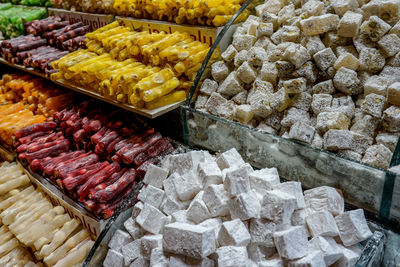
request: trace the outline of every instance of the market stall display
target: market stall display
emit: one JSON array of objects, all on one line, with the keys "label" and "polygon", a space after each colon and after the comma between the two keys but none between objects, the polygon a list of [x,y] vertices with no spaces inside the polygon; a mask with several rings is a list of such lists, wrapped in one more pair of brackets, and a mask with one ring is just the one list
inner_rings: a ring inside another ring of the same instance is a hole
[{"label": "market stall display", "polygon": [[72,24],[68,21],[63,20],[58,17],[51,16],[45,19],[26,22],[24,26],[28,35],[22,36],[1,42],[1,54],[4,59],[14,64],[18,64],[42,70],[47,74],[53,73],[54,71],[51,66],[52,62],[68,54],[72,51],[85,47],[85,35],[88,31],[90,27],[80,22]]},{"label": "market stall display", "polygon": [[234,120],[270,133],[293,139],[321,148],[336,152],[340,155],[384,169],[388,167],[400,133],[398,82],[400,41],[397,31],[399,25],[394,15],[384,15],[385,5],[379,6],[380,18],[371,9],[372,3],[362,5],[359,13],[353,12],[359,6],[344,8],[334,2],[330,9],[325,8],[322,2],[311,1],[301,6],[288,5],[271,8],[267,3],[257,7],[258,16],[252,16],[235,32],[232,43],[222,55],[223,60],[212,64],[211,79],[206,79],[200,89],[201,94],[196,100],[196,108],[227,119]]},{"label": "market stall display", "polygon": [[281,182],[276,168],[255,170],[243,160],[235,148],[221,154],[216,158],[205,151],[193,151],[183,154],[171,155],[159,166],[151,165],[143,180],[145,184],[138,197],[139,201],[135,206],[131,217],[124,224],[126,231],[117,230],[108,245],[110,249],[102,266],[155,266],[159,265],[170,266],[280,266],[353,266],[359,258],[362,248],[359,243],[372,236],[362,209],[344,211],[344,197],[334,188],[325,186],[303,191],[300,182]]},{"label": "market stall display", "polygon": [[120,22],[116,21],[87,35],[86,45],[88,50],[79,50],[53,62],[53,67],[60,72],[51,75],[52,80],[64,79],[78,85],[98,92],[106,97],[111,98],[123,103],[128,103],[136,107],[144,107],[148,109],[153,109],[174,103],[185,99],[187,91],[190,87],[195,76],[209,50],[209,46],[198,41],[193,41],[189,34],[177,32],[169,34],[163,32],[159,33],[136,32],[127,27],[120,26]]},{"label": "market stall display", "polygon": [[[18,163],[1,163],[0,170],[2,171],[0,189],[1,200],[0,203],[0,215],[2,223],[1,227],[2,235],[1,256],[0,261],[6,266],[6,262],[10,265],[19,257],[22,259],[15,264],[18,266],[25,261],[30,266],[40,266],[33,263],[33,257],[29,257],[30,253],[24,247],[29,248],[34,254],[35,261],[39,261],[44,263],[48,266],[71,266],[82,263],[94,243],[91,239],[88,233],[76,219],[71,219],[62,207],[53,205],[44,194],[32,186],[28,177],[24,173],[23,169]],[[20,255],[25,252],[26,254]]]},{"label": "market stall display", "polygon": [[110,114],[99,110],[94,102],[85,102],[74,108],[61,111],[54,114],[54,122],[48,122],[34,125],[20,130],[14,133],[15,139],[16,151],[20,160],[27,163],[31,170],[51,179],[53,183],[83,204],[86,208],[102,218],[109,218],[135,187],[139,178],[143,178],[150,163],[158,163],[160,158],[172,152],[174,148],[170,138],[164,137],[138,118],[129,118],[120,111],[114,111]]},{"label": "market stall display", "polygon": [[16,37],[25,33],[24,23],[38,19],[43,18],[46,14],[46,10],[43,8],[30,8],[18,6],[14,6],[8,3],[0,4],[0,32],[2,33],[3,37],[7,39]]}]

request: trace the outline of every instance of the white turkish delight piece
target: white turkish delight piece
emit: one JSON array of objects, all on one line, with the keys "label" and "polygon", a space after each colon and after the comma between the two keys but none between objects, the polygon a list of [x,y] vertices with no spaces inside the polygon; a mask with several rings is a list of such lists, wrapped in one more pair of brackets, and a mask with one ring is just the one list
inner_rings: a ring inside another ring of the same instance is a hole
[{"label": "white turkish delight piece", "polygon": [[107,255],[103,263],[103,266],[106,267],[124,267],[124,259],[123,255],[119,252],[112,249],[109,249],[107,253]]},{"label": "white turkish delight piece", "polygon": [[197,172],[198,177],[202,183],[203,186],[206,187],[211,184],[218,184],[222,183],[222,174],[220,169],[215,161],[211,161],[209,162],[201,163],[198,165]]},{"label": "white turkish delight piece", "polygon": [[254,113],[252,109],[251,105],[239,105],[236,110],[236,119],[240,122],[246,124],[250,122],[253,118],[254,117]]},{"label": "white turkish delight piece", "polygon": [[230,63],[234,60],[235,56],[238,52],[235,47],[232,44],[227,47],[227,48],[221,55],[225,62]]},{"label": "white turkish delight piece", "polygon": [[257,38],[259,38],[263,36],[271,36],[273,32],[273,24],[271,23],[261,23],[258,25],[257,32]]},{"label": "white turkish delight piece", "polygon": [[244,62],[248,60],[248,52],[247,50],[243,50],[239,52],[235,55],[234,62],[234,66],[237,68]]},{"label": "white turkish delight piece", "polygon": [[343,253],[342,251],[337,245],[334,239],[330,237],[326,237],[318,236],[313,238],[309,241],[309,246],[310,250],[314,250],[321,251],[323,255],[323,256],[326,266],[330,266],[345,255]]},{"label": "white turkish delight piece", "polygon": [[[281,42],[287,42],[298,43],[300,39],[300,29],[296,26],[292,26],[286,25],[281,27],[281,35],[280,33]],[[304,55],[304,51],[302,51],[302,57],[306,56],[309,57],[309,55]],[[306,48],[305,51],[307,51]]]},{"label": "white turkish delight piece", "polygon": [[313,237],[318,236],[329,236],[333,237],[338,235],[339,231],[334,218],[330,212],[326,211],[320,211],[322,212],[318,212],[310,214],[306,217],[306,222],[309,230]]},{"label": "white turkish delight piece", "polygon": [[255,191],[248,191],[250,192],[240,194],[229,201],[229,207],[232,219],[238,218],[242,220],[246,220],[259,217],[260,207],[260,203],[257,197],[257,195]]},{"label": "white turkish delight piece", "polygon": [[305,19],[301,21],[300,22],[304,34],[309,36],[321,34],[336,29],[337,26],[339,22],[339,16],[334,14],[323,14],[325,15],[316,16],[312,16],[309,18]]},{"label": "white turkish delight piece", "polygon": [[145,184],[154,186],[158,188],[162,188],[162,184],[165,179],[166,179],[168,175],[168,171],[152,164],[150,164],[147,170],[144,178],[143,181]]},{"label": "white turkish delight piece", "polygon": [[232,196],[235,196],[250,191],[249,173],[249,169],[245,166],[242,166],[237,169],[227,172],[224,181],[224,187],[227,192]]},{"label": "white turkish delight piece", "polygon": [[354,37],[358,34],[359,28],[361,24],[363,16],[361,14],[350,11],[347,11],[343,16],[339,22],[338,29],[338,35],[345,37]]},{"label": "white turkish delight piece", "polygon": [[348,117],[342,113],[338,112],[322,112],[318,114],[317,119],[317,123],[316,128],[322,133],[324,133],[330,129],[337,129],[342,130],[340,129],[347,130],[350,124],[350,121]]},{"label": "white turkish delight piece", "polygon": [[300,182],[290,181],[288,182],[280,183],[276,185],[273,186],[273,189],[276,190],[283,192],[289,195],[291,195],[295,197],[297,201],[297,205],[296,209],[302,209],[306,208],[306,206],[304,198],[302,189],[301,184]]},{"label": "white turkish delight piece", "polygon": [[400,53],[400,38],[395,34],[388,34],[384,36],[378,41],[378,46],[382,49],[384,53],[383,53],[386,57],[390,57],[396,55],[399,51]]},{"label": "white turkish delight piece", "polygon": [[276,257],[269,258],[258,263],[259,265],[259,267],[285,267],[284,262],[279,256],[279,255],[274,256]]},{"label": "white turkish delight piece", "polygon": [[335,220],[339,230],[339,234],[341,240],[345,246],[351,246],[367,239],[373,235],[369,228],[364,215],[364,212],[361,208],[356,210],[349,211],[335,217]]},{"label": "white turkish delight piece", "polygon": [[279,224],[290,224],[291,217],[297,205],[297,201],[296,198],[280,191],[275,190],[273,191],[265,191],[261,204],[260,217],[268,219],[275,222]]},{"label": "white turkish delight piece", "polygon": [[311,58],[306,48],[299,44],[293,44],[286,48],[286,49],[283,55],[285,59],[286,59],[296,66],[296,69],[300,67],[309,60],[311,59]]},{"label": "white turkish delight piece", "polygon": [[269,220],[265,219],[260,219],[256,218],[250,220],[249,229],[249,230],[251,237],[251,242],[255,244],[260,245],[267,247],[273,247],[275,246],[273,236],[278,227],[277,224]]},{"label": "white turkish delight piece", "polygon": [[248,35],[257,36],[257,27],[259,26],[259,22],[257,21],[252,21],[248,23],[247,28],[247,33]]},{"label": "white turkish delight piece", "polygon": [[228,168],[235,167],[235,166],[238,167],[244,164],[246,164],[245,163],[241,156],[235,148],[233,148],[229,150],[224,152],[217,158],[216,162],[221,170]]},{"label": "white turkish delight piece", "polygon": [[237,34],[233,36],[232,44],[236,49],[237,51],[248,50],[253,46],[256,40],[256,37],[252,35],[246,34]]},{"label": "white turkish delight piece", "polygon": [[153,249],[162,248],[162,244],[163,236],[161,235],[146,235],[141,238],[141,244],[142,246],[141,250],[145,256],[150,256]]},{"label": "white turkish delight piece", "polygon": [[146,199],[146,187],[143,187],[140,191],[138,195],[138,200],[141,200],[139,201],[144,202]]},{"label": "white turkish delight piece", "polygon": [[331,266],[335,267],[348,267],[355,266],[355,265],[359,258],[361,254],[354,251],[339,244],[336,244],[338,248],[339,249],[340,249],[343,254],[343,257],[342,257]]},{"label": "white turkish delight piece", "polygon": [[238,105],[240,105],[245,104],[248,96],[248,91],[244,90],[242,91],[241,92],[237,94],[233,97],[230,99],[233,101]]},{"label": "white turkish delight piece", "polygon": [[182,201],[186,201],[194,198],[197,193],[201,190],[202,186],[201,186],[196,174],[191,171],[181,176],[177,176],[173,179],[175,186],[176,191],[178,198]]},{"label": "white turkish delight piece", "polygon": [[252,66],[256,68],[261,67],[264,61],[268,60],[268,55],[263,47],[252,47],[248,52],[248,56],[247,60],[251,65]]},{"label": "white turkish delight piece", "polygon": [[274,63],[270,62],[264,62],[261,69],[260,74],[261,79],[265,81],[269,82],[274,85],[276,85],[278,75],[278,71],[276,66]]},{"label": "white turkish delight piece", "polygon": [[377,16],[371,16],[368,20],[364,21],[360,27],[360,31],[364,32],[364,33],[368,34],[368,35],[372,41],[376,42],[380,40],[391,28],[391,26]]},{"label": "white turkish delight piece", "polygon": [[320,251],[312,251],[308,253],[308,255],[302,258],[292,261],[289,262],[288,267],[298,267],[307,266],[314,267],[325,266],[325,264],[322,252]]},{"label": "white turkish delight piece", "polygon": [[337,59],[337,58],[332,49],[330,48],[326,48],[314,54],[313,57],[314,60],[319,69],[323,70],[327,70],[328,68],[333,66]]},{"label": "white turkish delight piece", "polygon": [[372,93],[373,94],[368,94],[364,99],[361,104],[361,107],[362,111],[373,116],[373,117],[380,118],[382,117],[382,113],[384,109],[384,107],[386,103],[386,97],[381,95],[379,95]]},{"label": "white turkish delight piece", "polygon": [[191,170],[195,170],[197,169],[199,164],[204,162],[208,162],[213,161],[215,160],[213,156],[207,151],[201,150],[194,150],[187,153],[191,157],[193,164],[193,169]]},{"label": "white turkish delight piece", "polygon": [[400,108],[397,106],[391,106],[383,111],[383,120],[384,118],[383,124],[384,128],[388,131],[394,133],[396,133],[400,131]]},{"label": "white turkish delight piece", "polygon": [[163,249],[176,254],[185,255],[191,257],[200,259],[206,257],[215,252],[216,248],[216,243],[214,230],[211,228],[207,228],[200,226],[183,223],[176,222],[171,224],[166,225],[164,229],[163,242]]},{"label": "white turkish delight piece", "polygon": [[132,212],[132,216],[131,216],[134,220],[137,217],[143,208],[143,204],[144,206],[143,202],[139,201],[134,205]]},{"label": "white turkish delight piece", "polygon": [[311,107],[315,115],[316,114],[317,115],[322,112],[326,112],[330,111],[333,98],[332,95],[331,95],[327,93],[315,93],[313,96],[312,100]]},{"label": "white turkish delight piece", "polygon": [[141,255],[141,240],[139,239],[140,240],[135,240],[132,242],[126,245],[121,248],[124,259],[124,262],[126,266],[127,266]]},{"label": "white turkish delight piece", "polygon": [[280,183],[280,180],[278,172],[276,168],[270,168],[272,169],[265,168],[263,169],[257,170],[253,172],[249,175],[250,185],[252,189],[258,191],[256,192],[263,193],[265,189],[266,190],[273,190],[273,186],[274,186]]},{"label": "white turkish delight piece", "polygon": [[387,94],[387,88],[390,84],[391,83],[387,78],[380,76],[374,75],[370,77],[369,77],[365,83],[364,84],[364,95],[367,95],[372,93],[384,96],[388,95]]},{"label": "white turkish delight piece", "polygon": [[[292,75],[293,71],[295,71],[295,66],[291,63],[287,61],[283,60],[279,60],[280,58],[275,62],[275,63],[278,73],[278,77],[282,79],[286,79],[294,77]],[[276,52],[279,57],[281,57],[282,52],[279,50],[276,51]]]},{"label": "white turkish delight piece", "polygon": [[199,110],[204,109],[208,100],[208,96],[200,95],[199,95],[196,100],[195,105],[195,109]]},{"label": "white turkish delight piece", "polygon": [[293,124],[289,132],[289,137],[290,139],[294,139],[300,141],[311,144],[314,136],[315,130],[315,128],[311,126],[304,122],[299,121]]},{"label": "white turkish delight piece", "polygon": [[261,38],[260,36],[254,45],[254,47],[260,47],[265,49],[266,51],[271,44],[272,44],[271,40],[266,36],[262,36]]},{"label": "white turkish delight piece", "polygon": [[246,247],[228,246],[222,246],[216,250],[217,258],[217,266],[220,267],[247,267],[248,259],[248,255]]},{"label": "white turkish delight piece", "polygon": [[120,251],[121,247],[129,243],[129,242],[133,241],[132,238],[129,233],[126,232],[121,230],[117,230],[114,234],[110,241],[109,240],[108,246],[109,248],[118,252]]},{"label": "white turkish delight piece", "polygon": [[339,69],[342,67],[353,70],[357,70],[358,69],[360,64],[358,58],[357,58],[353,55],[350,53],[344,53],[340,55],[335,62],[334,67],[334,68],[338,70]]},{"label": "white turkish delight piece", "polygon": [[124,222],[124,226],[126,230],[127,230],[134,240],[141,238],[145,233],[145,232],[140,226],[136,224],[136,222],[133,218],[129,218],[128,220]]},{"label": "white turkish delight piece", "polygon": [[218,83],[216,81],[209,79],[205,79],[202,84],[202,85],[200,89],[200,93],[204,94],[209,96],[210,95],[215,92],[218,88]]},{"label": "white turkish delight piece", "polygon": [[326,149],[332,151],[344,150],[351,149],[353,146],[354,140],[352,132],[348,130],[336,130],[332,129],[328,131],[327,131],[324,136],[324,149]]},{"label": "white turkish delight piece", "polygon": [[244,89],[243,88],[240,81],[238,80],[236,71],[233,71],[228,75],[224,81],[220,83],[220,85],[218,89],[218,93],[228,96],[233,96],[242,91]]},{"label": "white turkish delight piece", "polygon": [[229,74],[229,70],[226,64],[222,61],[220,61],[213,63],[211,66],[211,74],[215,81],[219,82],[218,83],[223,81],[228,75]]},{"label": "white turkish delight piece", "polygon": [[338,155],[346,158],[352,159],[356,161],[361,161],[362,159],[362,155],[356,152],[349,150],[340,150],[342,151],[338,151]]},{"label": "white turkish delight piece", "polygon": [[387,96],[388,100],[389,103],[398,106],[400,106],[400,82],[396,82],[392,84],[388,87],[387,93],[388,92]]},{"label": "white turkish delight piece", "polygon": [[294,226],[300,226],[305,225],[305,219],[307,214],[305,209],[298,209],[294,211],[291,218],[291,225]]},{"label": "white turkish delight piece", "polygon": [[333,85],[333,81],[331,80],[326,80],[328,81],[321,82],[313,86],[312,90],[314,94],[333,94],[335,91],[335,89]]},{"label": "white turkish delight piece", "polygon": [[304,78],[295,78],[297,79],[286,80],[288,81],[283,81],[282,84],[285,89],[287,93],[299,93],[303,92],[307,89],[306,84],[306,79]]},{"label": "white turkish delight piece", "polygon": [[172,174],[176,172],[180,175],[182,175],[193,169],[194,165],[192,158],[189,153],[185,153],[183,154],[172,155],[170,156],[169,165],[170,173]]},{"label": "white turkish delight piece", "polygon": [[292,74],[296,77],[302,77],[306,78],[308,84],[314,84],[317,78],[317,69],[315,65],[312,61],[307,61],[299,68],[295,70],[296,71]]},{"label": "white turkish delight piece", "polygon": [[210,228],[214,230],[215,236],[215,240],[218,240],[218,237],[220,229],[222,225],[222,220],[219,218],[210,218],[212,219],[208,219],[199,224],[199,225],[204,227],[206,228]]},{"label": "white turkish delight piece", "polygon": [[231,221],[227,221],[223,223],[219,232],[218,238],[218,242],[220,246],[247,246],[250,242],[251,237],[246,226],[245,225],[240,219],[236,219]]},{"label": "white turkish delight piece", "polygon": [[283,231],[278,231],[274,233],[274,242],[280,257],[290,260],[298,259],[307,255],[308,251],[308,242],[307,235],[304,229],[300,226],[296,226]]},{"label": "white turkish delight piece", "polygon": [[165,214],[170,215],[179,210],[186,209],[189,205],[190,204],[187,200],[183,202],[178,199],[178,195],[177,195],[174,182],[174,178],[178,175],[176,174],[173,175],[169,177],[171,178],[166,179],[163,184],[166,197],[165,196],[164,201],[161,206],[161,209]]},{"label": "white turkish delight piece", "polygon": [[314,136],[314,138],[312,142],[312,146],[318,148],[322,149],[324,140],[323,139],[319,134],[320,133],[315,133]]},{"label": "white turkish delight piece", "polygon": [[214,260],[208,258],[196,259],[188,257],[186,257],[186,262],[187,266],[200,267],[214,267],[215,265],[215,264]]},{"label": "white turkish delight piece", "polygon": [[309,116],[310,116],[308,112],[303,110],[292,107],[291,108],[285,111],[284,117],[281,122],[281,125],[284,127],[290,127],[295,123],[298,121],[300,121],[309,122],[310,118]]},{"label": "white turkish delight piece", "polygon": [[310,55],[312,56],[319,51],[323,50],[326,48],[324,44],[321,40],[319,36],[307,36],[305,39],[306,44],[305,46]]},{"label": "white turkish delight piece", "polygon": [[310,108],[312,100],[312,95],[307,92],[303,92],[299,94],[296,94],[292,99],[292,106],[303,110],[308,111]]},{"label": "white turkish delight piece", "polygon": [[381,144],[388,148],[389,148],[393,153],[395,149],[398,141],[399,139],[399,135],[386,133],[381,133],[376,136],[376,142],[378,145]]},{"label": "white turkish delight piece", "polygon": [[162,203],[165,194],[164,191],[158,188],[151,185],[148,185],[146,188],[146,195],[145,199],[141,199],[143,202],[151,205],[158,209]]},{"label": "white turkish delight piece", "polygon": [[335,188],[327,186],[318,187],[308,190],[304,191],[305,200],[307,208],[313,212],[318,212],[326,210],[330,212],[334,216],[341,215],[344,211],[344,199]]},{"label": "white turkish delight piece", "polygon": [[229,214],[229,208],[228,206],[229,196],[228,192],[224,189],[224,185],[221,184],[217,185],[212,184],[212,185],[207,186],[204,191],[203,200],[208,208],[208,209],[210,213],[213,217],[220,216],[225,216]]},{"label": "white turkish delight piece", "polygon": [[171,214],[172,220],[171,218],[171,223],[175,222],[192,223],[188,220],[187,215],[188,210],[180,210]]},{"label": "white turkish delight piece", "polygon": [[339,15],[339,16],[343,16],[348,10],[354,10],[359,7],[358,1],[356,0],[336,0],[332,2],[332,5],[335,11],[335,13]]},{"label": "white turkish delight piece", "polygon": [[251,66],[250,65],[248,61],[245,61],[237,70],[237,77],[243,82],[249,84],[253,82],[257,76],[257,71]]},{"label": "white turkish delight piece", "polygon": [[295,7],[293,4],[289,4],[289,5],[282,6],[284,7],[278,12],[278,22],[279,24],[283,24],[291,18],[295,16]]},{"label": "white turkish delight piece", "polygon": [[167,256],[165,254],[162,248],[156,248],[151,251],[150,262],[150,267],[168,267],[169,265],[169,260]]},{"label": "white turkish delight piece", "polygon": [[156,208],[149,204],[145,203],[143,208],[139,215],[136,218],[136,220],[137,224],[147,231],[154,234],[158,234],[163,226],[165,221],[166,217],[163,213]]},{"label": "white turkish delight piece", "polygon": [[204,191],[200,191],[192,201],[187,211],[187,218],[197,224],[198,224],[207,219],[211,217],[211,215],[206,205],[203,200]]},{"label": "white turkish delight piece", "polygon": [[321,14],[324,6],[322,2],[313,0],[309,1],[307,1],[301,8],[303,12],[303,13],[306,17],[322,15]]},{"label": "white turkish delight piece", "polygon": [[369,48],[365,47],[367,48],[362,48],[359,52],[360,70],[364,70],[369,72],[374,73],[379,71],[382,70],[385,65],[385,58],[377,49],[371,48]]}]

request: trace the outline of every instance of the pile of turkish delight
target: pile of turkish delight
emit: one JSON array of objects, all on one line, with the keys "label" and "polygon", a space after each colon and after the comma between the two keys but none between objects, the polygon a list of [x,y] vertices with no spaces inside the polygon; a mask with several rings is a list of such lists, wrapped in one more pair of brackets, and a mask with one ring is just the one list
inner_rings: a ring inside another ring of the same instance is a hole
[{"label": "pile of turkish delight", "polygon": [[318,148],[336,152],[342,156],[382,168],[388,167],[400,133],[400,25],[399,18],[400,2],[375,0],[294,1],[268,0],[264,4],[257,6],[257,16],[250,16],[244,24],[236,30],[232,43],[222,55],[222,60],[212,64],[212,79],[206,79],[203,83],[195,107],[206,112],[255,127],[263,131],[304,142]]},{"label": "pile of turkish delight", "polygon": [[344,212],[344,200],[340,193],[332,187],[324,186],[308,190],[303,193],[300,182],[281,182],[276,168],[255,170],[243,160],[235,148],[223,153],[217,159],[204,151],[192,151],[184,154],[170,155],[160,166],[150,165],[144,179],[145,186],[141,191],[131,217],[124,224],[126,231],[117,230],[108,245],[109,250],[103,265],[107,267],[132,266],[215,266],[221,267],[276,266],[354,266],[360,255],[362,247],[359,243],[372,236],[362,209]]}]

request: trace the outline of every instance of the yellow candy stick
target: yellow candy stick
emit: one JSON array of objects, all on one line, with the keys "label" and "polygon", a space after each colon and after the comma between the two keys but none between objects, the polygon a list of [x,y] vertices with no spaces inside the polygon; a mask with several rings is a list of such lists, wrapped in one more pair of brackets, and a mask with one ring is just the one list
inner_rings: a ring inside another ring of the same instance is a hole
[{"label": "yellow candy stick", "polygon": [[174,92],[169,94],[161,97],[150,102],[147,102],[145,106],[148,109],[155,109],[161,107],[177,102],[184,100],[186,97],[186,93],[183,91],[176,91]]},{"label": "yellow candy stick", "polygon": [[149,90],[140,92],[140,96],[145,102],[149,102],[155,99],[165,95],[169,93],[179,86],[180,83],[179,80],[175,77],[157,87],[153,88]]}]

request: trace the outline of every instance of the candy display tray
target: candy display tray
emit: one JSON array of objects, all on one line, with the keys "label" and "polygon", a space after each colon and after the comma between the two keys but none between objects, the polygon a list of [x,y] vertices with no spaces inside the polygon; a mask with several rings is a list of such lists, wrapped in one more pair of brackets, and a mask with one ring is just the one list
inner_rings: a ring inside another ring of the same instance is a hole
[{"label": "candy display tray", "polygon": [[[141,108],[137,108],[131,105],[121,103],[112,99],[108,99],[97,93],[74,85],[64,80],[59,80],[55,81],[52,81],[56,84],[68,89],[78,92],[108,103],[126,110],[139,114],[148,118],[153,119],[179,107],[185,102],[181,101],[152,110]],[[0,62],[9,66],[35,75],[46,79],[50,80],[46,75],[40,72],[35,70],[32,68],[28,68],[24,66],[13,64],[1,58],[0,57]]]}]

